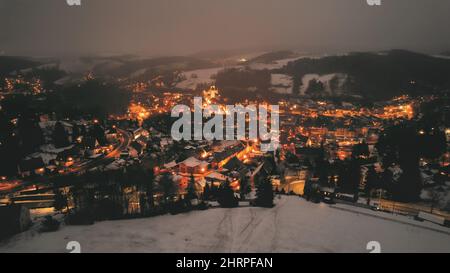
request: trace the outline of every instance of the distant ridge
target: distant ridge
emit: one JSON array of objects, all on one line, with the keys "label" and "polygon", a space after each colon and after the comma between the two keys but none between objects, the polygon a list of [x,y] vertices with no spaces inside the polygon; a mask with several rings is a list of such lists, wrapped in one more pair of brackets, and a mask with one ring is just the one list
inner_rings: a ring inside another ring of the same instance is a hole
[{"label": "distant ridge", "polygon": [[317,74],[322,75],[336,73],[341,73],[349,76],[345,84],[345,87],[348,93],[371,99],[388,99],[402,94],[419,95],[428,94],[434,92],[445,91],[450,89],[450,60],[443,58],[434,57],[424,54],[403,50],[392,50],[383,52],[358,52],[340,56],[332,56],[320,58],[304,58],[288,63],[283,72],[293,77],[294,81],[294,93],[300,89],[302,76],[309,74]]},{"label": "distant ridge", "polygon": [[0,77],[5,77],[18,70],[24,69],[31,68],[41,65],[41,63],[26,57],[16,56],[0,56]]}]

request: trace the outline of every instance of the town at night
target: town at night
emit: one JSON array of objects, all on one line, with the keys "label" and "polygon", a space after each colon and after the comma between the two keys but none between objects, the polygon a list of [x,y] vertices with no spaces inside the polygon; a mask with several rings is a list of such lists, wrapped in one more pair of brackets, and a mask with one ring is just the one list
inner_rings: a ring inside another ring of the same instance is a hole
[{"label": "town at night", "polygon": [[[0,0],[0,253],[202,253],[219,256],[179,256],[168,263],[168,267],[179,270],[215,271],[237,268],[263,271],[277,267],[277,253],[450,253],[450,41],[448,32],[450,1],[332,1],[328,0],[228,1],[128,1]],[[398,23],[399,15],[405,7],[409,16]]]}]

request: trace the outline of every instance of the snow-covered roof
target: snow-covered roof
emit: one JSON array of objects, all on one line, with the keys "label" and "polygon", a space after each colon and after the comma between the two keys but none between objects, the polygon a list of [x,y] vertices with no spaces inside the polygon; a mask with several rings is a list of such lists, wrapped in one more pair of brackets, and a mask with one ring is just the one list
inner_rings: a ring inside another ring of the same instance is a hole
[{"label": "snow-covered roof", "polygon": [[216,172],[213,172],[209,174],[205,177],[207,178],[215,180],[224,181],[225,181],[230,178],[220,173]]},{"label": "snow-covered roof", "polygon": [[57,155],[58,154],[48,153],[44,153],[38,152],[27,156],[25,159],[26,160],[32,159],[35,158],[41,158],[44,163],[44,164],[48,165],[50,161],[56,159]]},{"label": "snow-covered roof", "polygon": [[190,157],[188,158],[182,162],[180,163],[186,165],[187,167],[191,167],[204,166],[208,165],[208,162],[203,161],[196,159],[198,158],[192,157]]},{"label": "snow-covered roof", "polygon": [[42,152],[49,153],[57,154],[63,151],[67,150],[72,149],[74,145],[66,146],[68,147],[57,148],[52,144],[48,144],[40,146],[40,149]]},{"label": "snow-covered roof", "polygon": [[241,145],[240,144],[242,143],[238,140],[222,140],[219,145],[216,146],[214,150],[217,152],[222,151],[231,146]]},{"label": "snow-covered roof", "polygon": [[57,122],[60,122],[63,127],[67,128],[71,128],[74,126],[70,123],[65,121],[42,121],[44,122],[39,122],[39,127],[40,125],[41,129],[51,128],[55,128],[54,127]]}]

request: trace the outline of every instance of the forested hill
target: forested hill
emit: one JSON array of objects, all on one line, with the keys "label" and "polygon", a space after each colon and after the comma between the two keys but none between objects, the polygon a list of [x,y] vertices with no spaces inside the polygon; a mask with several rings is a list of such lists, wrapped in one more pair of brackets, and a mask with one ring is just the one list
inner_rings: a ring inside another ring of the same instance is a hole
[{"label": "forested hill", "polygon": [[289,51],[274,51],[276,52],[271,52],[260,55],[248,61],[248,63],[272,63],[278,60],[292,58],[296,56],[295,52]]},{"label": "forested hill", "polygon": [[126,56],[121,58],[115,57],[87,57],[81,58],[82,62],[87,65],[94,74],[98,76],[123,77],[128,77],[134,74],[148,75],[150,77],[165,71],[186,70],[191,70],[215,67],[211,62],[196,58],[191,57],[177,56],[160,57],[147,59],[131,58],[127,58]]},{"label": "forested hill", "polygon": [[291,62],[284,69],[284,73],[292,75],[294,79],[294,92],[298,91],[302,83],[303,76],[307,74],[317,74],[322,75],[326,74],[339,73],[348,75],[347,79],[344,85],[346,92],[372,99],[386,99],[403,94],[419,95],[439,91],[448,90],[450,87],[450,59],[439,58],[403,50],[393,50],[388,52],[378,53],[353,53],[341,56],[332,56],[316,59],[310,58],[306,58]]},{"label": "forested hill", "polygon": [[11,73],[16,71],[18,70],[30,68],[40,65],[40,63],[26,58],[24,57],[4,56],[0,56],[0,77],[3,78]]}]

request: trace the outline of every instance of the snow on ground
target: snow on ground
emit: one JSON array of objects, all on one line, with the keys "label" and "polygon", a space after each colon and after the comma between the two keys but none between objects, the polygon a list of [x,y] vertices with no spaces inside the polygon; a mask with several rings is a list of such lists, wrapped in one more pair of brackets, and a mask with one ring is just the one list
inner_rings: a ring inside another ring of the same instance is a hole
[{"label": "snow on ground", "polygon": [[[176,84],[177,88],[194,90],[198,84],[214,84],[215,80],[213,79],[216,74],[220,71],[224,69],[224,67],[217,67],[213,68],[201,69],[182,72],[186,78],[186,79]],[[273,91],[277,93],[288,94],[292,93],[292,79],[290,76],[281,74],[272,74],[272,79]],[[257,70],[262,70],[266,69],[268,70],[279,69],[287,65],[289,62],[301,59],[308,56],[301,56],[300,57],[290,58],[278,60],[271,63],[254,63],[247,65],[250,69]],[[318,76],[317,74],[316,78],[328,81],[336,74],[329,74],[331,75]],[[234,65],[227,68],[244,68],[244,66],[240,65]],[[320,57],[309,56],[307,58],[318,58]],[[305,86],[307,86],[309,81],[307,81]]]},{"label": "snow on ground", "polygon": [[36,152],[38,153],[34,153],[29,155],[24,159],[29,159],[36,158],[40,157],[43,160],[44,164],[49,165],[51,160],[52,160],[56,159],[57,155],[58,154],[46,153]]},{"label": "snow on ground", "polygon": [[444,55],[431,55],[436,58],[446,59],[450,59],[450,56]]},{"label": "snow on ground", "polygon": [[256,70],[263,70],[265,69],[270,70],[275,69],[279,69],[283,67],[289,63],[289,62],[297,60],[301,58],[302,57],[296,57],[294,58],[290,58],[278,60],[272,63],[253,63],[249,65],[250,68]]},{"label": "snow on ground", "polygon": [[137,70],[133,72],[128,76],[131,78],[135,78],[139,77],[143,75],[147,72],[148,69],[147,68],[143,68],[138,70]]},{"label": "snow on ground", "polygon": [[316,74],[307,74],[303,76],[302,81],[302,85],[300,89],[300,93],[301,95],[305,95],[305,93],[309,86],[309,82],[314,79],[319,81],[323,83],[325,87],[325,92],[330,93],[331,93],[330,82],[334,77],[338,77],[339,80],[338,85],[340,88],[344,82],[346,78],[346,75],[342,74],[333,73],[333,74],[320,75]]},{"label": "snow on ground", "polygon": [[369,241],[380,241],[382,252],[450,252],[450,231],[445,228],[415,221],[402,216],[393,216],[385,217],[369,210],[359,211],[347,206],[331,207],[325,204],[313,204],[297,197],[292,196],[276,199],[277,205],[271,209],[244,207],[232,209],[212,209],[187,213],[174,216],[170,215],[141,219],[99,222],[91,226],[63,226],[59,231],[52,233],[41,233],[30,231],[18,235],[0,245],[0,252],[66,252],[66,244],[70,241],[80,241],[82,252],[367,252],[366,247]]},{"label": "snow on ground", "polygon": [[283,74],[271,74],[271,82],[272,88],[271,88],[273,92],[281,94],[292,94],[293,82],[293,80],[291,76]]},{"label": "snow on ground", "polygon": [[37,152],[29,155],[25,158],[28,159],[41,157],[43,161],[46,165],[49,165],[51,161],[57,158],[58,153],[72,148],[74,146],[72,145],[61,148],[55,148],[53,144],[44,144],[46,145],[41,145],[40,148],[41,152]]},{"label": "snow on ground", "polygon": [[[207,84],[213,84],[215,80],[211,78],[213,78],[219,71],[224,69],[224,67],[217,67],[213,68],[194,70],[183,72],[183,73],[186,78],[186,80],[179,82],[176,86],[177,88],[194,90],[198,84],[206,83]],[[297,57],[295,58],[282,59],[271,63],[254,63],[249,65],[249,68],[256,70],[262,70],[266,69],[270,70],[275,69],[279,69],[288,64],[288,62],[297,60],[302,57]],[[292,92],[285,88],[281,88],[275,87],[275,92],[292,93]],[[282,80],[284,84],[288,79],[281,79],[281,74],[275,74],[275,80]],[[243,65],[235,65],[227,68],[243,68]],[[285,77],[289,76],[283,75]],[[292,82],[292,80],[289,81]]]},{"label": "snow on ground", "polygon": [[40,146],[40,150],[45,153],[57,154],[66,150],[73,148],[74,145],[70,145],[66,147],[58,148],[57,148],[52,144],[45,144]]},{"label": "snow on ground", "polygon": [[212,68],[195,70],[183,72],[186,78],[186,80],[182,81],[175,86],[182,89],[191,89],[191,90],[195,89],[198,84],[206,83],[207,84],[212,84],[214,81],[213,76],[217,75],[218,72],[224,68],[222,67],[215,67],[217,68]]}]

